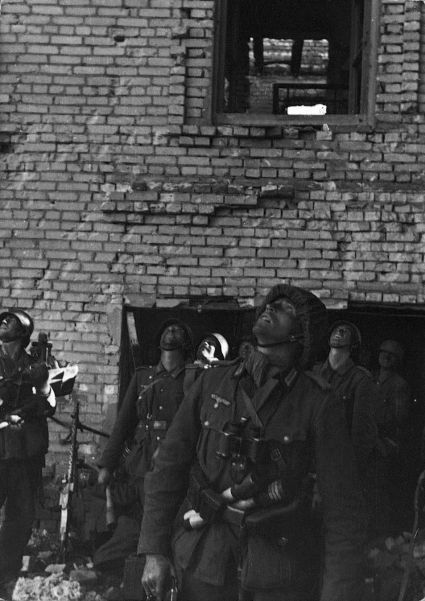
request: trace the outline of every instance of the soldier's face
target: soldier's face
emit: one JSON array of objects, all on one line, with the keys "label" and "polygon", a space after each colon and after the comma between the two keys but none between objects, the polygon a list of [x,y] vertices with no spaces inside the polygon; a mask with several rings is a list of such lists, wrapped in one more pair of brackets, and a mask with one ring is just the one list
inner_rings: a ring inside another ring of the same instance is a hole
[{"label": "soldier's face", "polygon": [[350,347],[352,341],[351,330],[349,326],[343,324],[338,326],[332,330],[329,343],[332,348]]},{"label": "soldier's face", "polygon": [[184,328],[178,324],[171,324],[165,328],[161,336],[160,343],[161,348],[174,348],[183,347],[186,338],[186,334]]},{"label": "soldier's face", "polygon": [[23,329],[18,319],[12,314],[6,314],[3,318],[0,324],[0,340],[4,342],[10,342],[18,339],[22,337],[23,333]]},{"label": "soldier's face", "polygon": [[216,348],[216,343],[214,339],[208,337],[202,341],[198,347],[197,352],[197,359],[204,361],[209,362],[213,361],[216,357],[215,358]]},{"label": "soldier's face", "polygon": [[253,332],[256,337],[259,344],[263,343],[268,344],[281,341],[284,342],[295,329],[296,321],[296,310],[294,305],[286,298],[279,298],[268,304],[263,312],[258,318],[253,327]]},{"label": "soldier's face", "polygon": [[238,356],[242,358],[242,359],[246,359],[250,354],[253,351],[254,347],[249,341],[245,341],[240,344],[238,352]]},{"label": "soldier's face", "polygon": [[379,352],[378,360],[380,367],[390,370],[396,370],[398,362],[398,356],[391,352],[391,351],[384,348],[381,348]]}]

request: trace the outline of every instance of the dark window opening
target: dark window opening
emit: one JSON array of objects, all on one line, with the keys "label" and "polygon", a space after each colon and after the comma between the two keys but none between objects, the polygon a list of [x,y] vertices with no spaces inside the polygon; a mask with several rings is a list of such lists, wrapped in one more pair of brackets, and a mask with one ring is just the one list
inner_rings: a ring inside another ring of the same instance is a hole
[{"label": "dark window opening", "polygon": [[370,96],[373,92],[373,52],[376,47],[377,0],[285,0],[219,0],[217,11],[216,64],[216,112],[221,115],[230,114],[295,116],[361,115],[370,111]]}]

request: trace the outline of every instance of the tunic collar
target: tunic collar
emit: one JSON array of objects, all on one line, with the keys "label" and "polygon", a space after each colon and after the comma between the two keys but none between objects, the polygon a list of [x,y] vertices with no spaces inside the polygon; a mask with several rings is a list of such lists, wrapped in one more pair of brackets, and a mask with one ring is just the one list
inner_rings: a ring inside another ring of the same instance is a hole
[{"label": "tunic collar", "polygon": [[341,376],[345,375],[355,364],[353,360],[349,357],[346,361],[335,369],[331,367],[330,362],[329,364],[329,359],[326,359],[326,360],[321,371],[324,372],[336,373]]},{"label": "tunic collar", "polygon": [[258,388],[262,386],[270,378],[274,378],[280,380],[283,385],[286,389],[290,389],[293,385],[298,374],[298,370],[294,367],[286,371],[281,371],[278,367],[271,365],[267,357],[262,353],[256,350],[251,353],[247,359],[240,363],[234,373],[234,377],[241,377],[243,373],[249,374]]},{"label": "tunic collar", "polygon": [[159,362],[155,367],[155,375],[164,375],[168,374],[170,376],[175,379],[185,370],[186,366],[185,364],[182,365],[175,368],[171,371],[167,371],[163,365],[161,361],[159,361]]}]

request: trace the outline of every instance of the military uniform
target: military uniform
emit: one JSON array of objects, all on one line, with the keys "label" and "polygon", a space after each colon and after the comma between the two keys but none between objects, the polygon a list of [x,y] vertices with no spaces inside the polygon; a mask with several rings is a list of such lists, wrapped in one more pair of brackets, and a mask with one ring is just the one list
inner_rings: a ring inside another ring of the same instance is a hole
[{"label": "military uniform", "polygon": [[415,484],[417,475],[413,467],[412,457],[415,451],[409,453],[409,417],[411,393],[407,382],[398,374],[394,372],[387,376],[384,380],[380,381],[378,375],[375,378],[378,394],[376,405],[376,415],[382,456],[381,461],[385,470],[388,495],[391,500],[391,506],[388,510],[390,523],[393,529],[399,531],[403,528],[407,528],[410,522],[411,499],[413,494],[411,479]]},{"label": "military uniform", "polygon": [[374,415],[374,408],[376,401],[377,393],[375,385],[370,374],[364,367],[357,366],[350,357],[346,362],[335,370],[330,365],[327,359],[322,365],[314,367],[314,372],[322,377],[334,390],[338,399],[342,402],[345,409],[346,417],[357,459],[361,468],[366,466],[371,453],[377,448],[377,427]]},{"label": "military uniform", "polygon": [[183,398],[183,384],[185,376],[185,365],[168,373],[160,362],[155,366],[143,366],[137,369],[130,383],[117,416],[113,430],[99,462],[99,467],[106,467],[111,473],[120,467],[125,476],[119,481],[112,484],[113,499],[122,513],[122,517],[112,538],[95,552],[94,560],[97,567],[121,564],[127,556],[136,550],[143,504],[143,490],[145,473],[152,467],[152,460]]},{"label": "military uniform", "polygon": [[34,389],[28,370],[38,362],[23,349],[17,357],[13,359],[0,348],[0,397],[3,402],[0,408],[4,414],[12,414],[23,407],[27,407],[23,415],[24,421],[18,426],[9,426],[0,430],[0,505],[4,507],[4,520],[0,530],[0,575],[13,574],[20,570],[22,555],[31,533],[31,529],[35,514],[35,499],[41,484],[41,476],[48,447],[48,429],[46,417],[53,414],[55,410],[55,402],[54,393],[42,394]]},{"label": "military uniform", "polygon": [[[247,359],[207,370],[198,378],[179,409],[156,458],[154,469],[146,476],[145,509],[138,549],[140,554],[160,554],[172,557],[180,577],[183,601],[224,599],[234,601],[237,597],[239,571],[244,599],[294,600],[306,601],[308,583],[302,580],[309,569],[304,560],[309,528],[309,496],[294,513],[289,510],[293,501],[302,497],[313,461],[316,466],[318,484],[323,500],[326,537],[325,568],[321,599],[325,601],[358,601],[361,586],[359,580],[363,534],[362,498],[359,490],[353,451],[347,432],[344,413],[329,388],[312,376],[294,369],[286,374],[276,372],[261,353],[256,351]],[[281,480],[285,499],[271,507],[284,509],[277,519],[265,519],[258,530],[252,525],[260,514],[255,510],[244,517],[244,526],[235,525],[223,510],[199,529],[186,530],[182,517],[193,506],[190,471],[197,465],[213,491],[220,493],[233,484],[230,461],[217,455],[226,425],[236,421],[249,423],[255,420],[255,414],[261,422],[266,451],[259,472],[268,470]]]},{"label": "military uniform", "polygon": [[381,381],[377,375],[375,379],[379,395],[379,404],[376,412],[379,429],[381,435],[389,438],[397,445],[401,444],[405,431],[409,415],[411,393],[407,382],[398,374],[394,372]]},{"label": "military uniform", "polygon": [[336,393],[337,398],[344,408],[349,429],[357,461],[364,494],[367,501],[369,516],[369,523],[368,530],[371,537],[385,533],[389,523],[389,495],[387,477],[387,470],[379,451],[378,430],[375,414],[375,410],[378,394],[376,386],[369,371],[363,367],[356,365],[350,357],[341,366],[334,370],[327,359],[321,366],[316,366],[314,371],[327,381]]}]

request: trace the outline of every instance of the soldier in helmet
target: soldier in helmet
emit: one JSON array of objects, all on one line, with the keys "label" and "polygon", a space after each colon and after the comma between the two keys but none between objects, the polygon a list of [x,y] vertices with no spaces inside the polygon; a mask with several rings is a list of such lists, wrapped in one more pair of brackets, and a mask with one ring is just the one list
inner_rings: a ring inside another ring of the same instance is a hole
[{"label": "soldier in helmet", "polygon": [[[99,462],[100,469],[98,479],[99,485],[106,486],[112,481],[112,495],[117,507],[121,507],[122,512],[112,538],[96,551],[94,558],[95,565],[100,569],[121,569],[127,556],[136,550],[143,503],[143,487],[145,474],[151,467],[153,458],[182,400],[187,361],[191,360],[193,349],[191,332],[187,324],[177,319],[170,319],[162,324],[157,335],[157,343],[160,349],[160,359],[157,365],[139,367],[132,378],[118,413],[113,430]],[[113,473],[120,478],[113,479]]]},{"label": "soldier in helmet", "polygon": [[380,345],[378,358],[379,368],[378,372],[374,375],[382,401],[379,411],[378,417],[380,430],[381,435],[388,439],[388,443],[393,446],[395,452],[399,448],[408,419],[409,415],[410,401],[411,396],[409,386],[405,379],[400,375],[399,371],[402,365],[404,355],[404,351],[400,343],[394,340],[385,340]]},{"label": "soldier in helmet", "polygon": [[164,600],[172,578],[177,578],[184,601],[235,601],[240,598],[246,601],[305,601],[313,598],[314,578],[310,572],[309,558],[311,494],[311,466],[316,464],[318,484],[323,498],[326,537],[325,566],[321,596],[322,601],[358,601],[361,597],[361,547],[363,539],[363,506],[352,447],[344,423],[344,412],[328,386],[306,371],[326,330],[326,309],[320,300],[308,291],[288,285],[277,285],[271,289],[259,311],[253,330],[257,341],[255,350],[245,359],[238,358],[202,373],[186,396],[158,453],[153,471],[147,475],[145,483],[145,509],[138,548],[140,554],[147,554],[142,582],[148,599]]},{"label": "soldier in helmet", "polygon": [[394,528],[405,526],[406,505],[410,505],[410,489],[408,480],[409,464],[413,462],[406,452],[411,393],[408,384],[399,372],[402,366],[404,355],[404,350],[399,342],[388,338],[381,343],[378,356],[379,370],[373,375],[379,392],[376,405],[376,415],[383,459],[386,468],[391,506],[391,523]]},{"label": "soldier in helmet", "polygon": [[377,398],[377,391],[370,372],[365,368],[355,363],[361,344],[361,334],[356,325],[348,321],[341,320],[331,325],[329,340],[329,353],[325,362],[315,366],[314,371],[330,384],[344,409],[348,426],[355,452],[358,466],[366,496],[369,501],[370,519],[370,525],[374,524],[374,528],[378,528],[377,517],[384,523],[378,530],[382,530],[387,520],[384,516],[387,512],[387,504],[382,498],[379,503],[380,511],[375,507],[377,494],[383,495],[383,487],[379,485],[380,491],[376,491],[377,481],[375,477],[377,473],[378,431],[375,416],[375,406]]},{"label": "soldier in helmet", "polygon": [[229,351],[229,346],[227,341],[223,335],[219,333],[211,333],[204,336],[197,349],[195,364],[196,363],[203,365],[210,365],[218,361],[226,359]]},{"label": "soldier in helmet", "polygon": [[227,357],[229,352],[229,345],[225,337],[219,333],[207,333],[201,340],[197,348],[195,361],[187,366],[187,372],[184,384],[184,394],[186,395],[194,382],[204,369],[208,369],[212,367],[216,367],[220,361],[224,361]]},{"label": "soldier in helmet", "polygon": [[56,402],[54,394],[48,383],[48,370],[46,364],[37,362],[26,350],[34,329],[34,322],[28,313],[19,309],[11,309],[0,313],[0,413],[0,504],[4,509],[4,518],[0,530],[0,585],[15,577],[21,568],[22,556],[30,535],[35,513],[35,503],[41,484],[41,473],[48,447],[48,431],[46,418],[54,413]]}]

